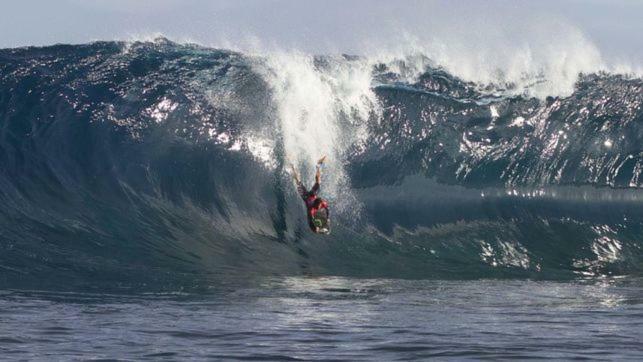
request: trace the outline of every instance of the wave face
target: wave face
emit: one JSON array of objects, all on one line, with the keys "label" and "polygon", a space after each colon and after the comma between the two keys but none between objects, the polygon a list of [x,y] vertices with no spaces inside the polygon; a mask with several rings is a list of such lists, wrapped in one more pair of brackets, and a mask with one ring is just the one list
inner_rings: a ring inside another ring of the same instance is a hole
[{"label": "wave face", "polygon": [[[437,278],[484,278],[495,277],[559,279],[603,275],[640,276],[643,271],[643,109],[643,81],[617,75],[581,74],[571,97],[538,99],[516,94],[510,85],[482,85],[460,80],[424,59],[407,58],[386,61],[348,56],[309,56],[295,53],[254,56],[161,40],[143,43],[102,42],[85,45],[0,50],[0,284],[13,288],[200,288],[215,283],[267,275],[345,275],[366,277]],[[331,159],[323,177],[322,192],[334,206],[333,235],[318,237],[307,230],[303,204],[297,196],[286,166],[292,161],[310,183],[313,163],[323,153]]]}]

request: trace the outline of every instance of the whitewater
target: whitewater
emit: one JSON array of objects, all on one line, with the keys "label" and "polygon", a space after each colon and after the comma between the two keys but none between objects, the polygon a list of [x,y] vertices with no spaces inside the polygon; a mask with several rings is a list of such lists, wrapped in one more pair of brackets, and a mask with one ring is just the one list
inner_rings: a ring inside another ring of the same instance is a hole
[{"label": "whitewater", "polygon": [[[433,41],[430,47],[360,54],[312,54],[295,50],[230,50],[158,38],[147,41],[102,41],[85,44],[0,49],[0,310],[8,316],[0,331],[0,349],[16,358],[217,359],[330,359],[347,360],[447,358],[640,358],[643,258],[643,81],[634,68],[607,65],[580,35],[570,31],[575,48],[540,47],[518,49],[522,56],[500,65],[459,56],[459,50]],[[327,237],[311,234],[288,168],[293,163],[309,186],[313,183],[314,161],[327,154],[321,191],[333,209],[333,233]]]}]

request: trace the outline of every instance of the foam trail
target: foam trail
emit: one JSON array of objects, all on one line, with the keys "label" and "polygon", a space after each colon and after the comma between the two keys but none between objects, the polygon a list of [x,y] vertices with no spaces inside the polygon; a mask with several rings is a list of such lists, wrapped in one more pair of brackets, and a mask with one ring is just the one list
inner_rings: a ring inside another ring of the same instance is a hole
[{"label": "foam trail", "polygon": [[300,169],[304,180],[310,180],[312,173],[312,167],[321,155],[327,155],[329,160],[324,178],[324,191],[326,196],[336,200],[341,192],[343,203],[340,208],[353,204],[346,195],[349,189],[346,176],[342,165],[347,148],[364,140],[366,136],[366,120],[371,112],[378,111],[376,96],[371,88],[371,64],[364,60],[347,60],[343,58],[331,58],[317,59],[313,56],[300,53],[273,53],[266,58],[259,71],[265,77],[271,88],[276,106],[279,132],[282,139],[286,159]]}]

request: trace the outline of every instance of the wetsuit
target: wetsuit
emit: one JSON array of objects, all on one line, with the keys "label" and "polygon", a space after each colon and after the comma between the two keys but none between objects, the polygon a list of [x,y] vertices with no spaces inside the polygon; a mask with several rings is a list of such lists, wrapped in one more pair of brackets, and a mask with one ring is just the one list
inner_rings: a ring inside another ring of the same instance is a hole
[{"label": "wetsuit", "polygon": [[313,186],[309,192],[301,182],[297,182],[297,191],[304,201],[306,205],[307,211],[307,215],[309,226],[312,231],[316,232],[316,227],[314,224],[313,220],[317,212],[318,211],[323,208],[326,209],[327,217],[330,217],[327,202],[321,198],[316,195],[319,190],[320,184],[316,182]]}]

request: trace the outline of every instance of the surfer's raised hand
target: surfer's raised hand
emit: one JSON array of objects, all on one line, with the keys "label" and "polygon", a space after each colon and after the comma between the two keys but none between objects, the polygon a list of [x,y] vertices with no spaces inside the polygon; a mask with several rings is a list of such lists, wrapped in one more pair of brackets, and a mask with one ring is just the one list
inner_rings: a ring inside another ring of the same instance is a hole
[{"label": "surfer's raised hand", "polygon": [[321,165],[325,162],[326,156],[324,155],[323,157],[318,160],[317,165]]}]

